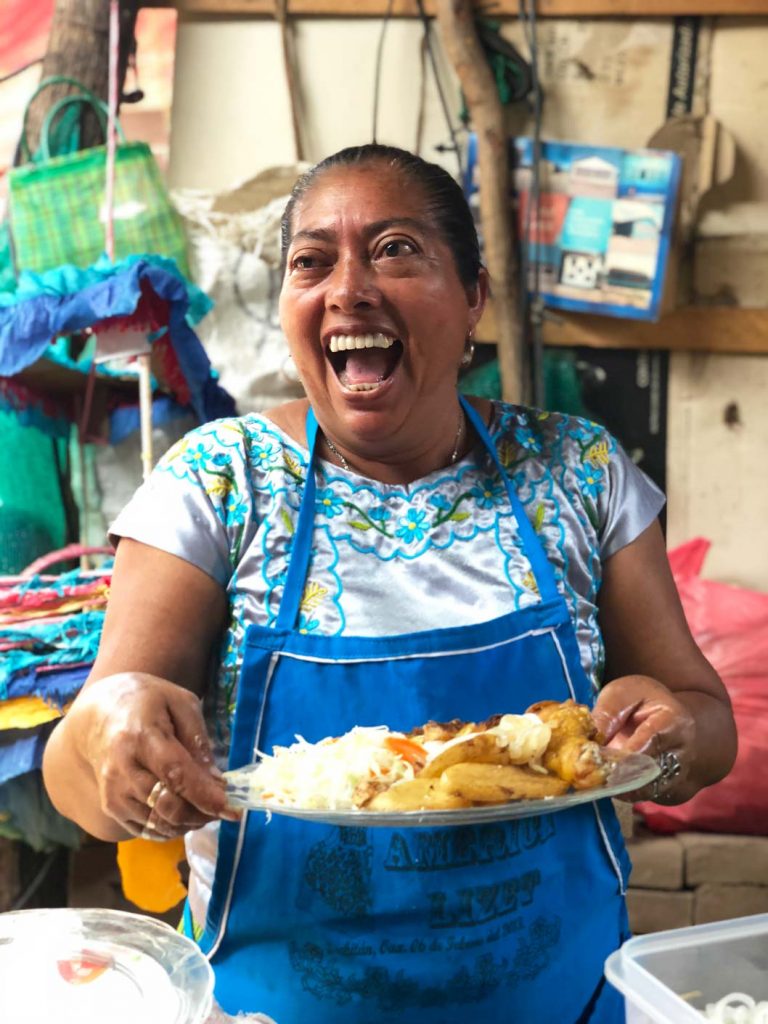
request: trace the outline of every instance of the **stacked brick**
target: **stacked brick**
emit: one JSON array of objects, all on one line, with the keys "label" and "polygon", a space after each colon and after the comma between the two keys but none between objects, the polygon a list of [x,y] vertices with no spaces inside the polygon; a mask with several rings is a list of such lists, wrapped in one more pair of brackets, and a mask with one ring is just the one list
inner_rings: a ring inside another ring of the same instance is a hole
[{"label": "stacked brick", "polygon": [[635,935],[768,912],[768,837],[739,836],[699,833],[681,833],[675,836],[660,836],[640,829],[627,842],[633,866],[627,899],[631,925]]}]

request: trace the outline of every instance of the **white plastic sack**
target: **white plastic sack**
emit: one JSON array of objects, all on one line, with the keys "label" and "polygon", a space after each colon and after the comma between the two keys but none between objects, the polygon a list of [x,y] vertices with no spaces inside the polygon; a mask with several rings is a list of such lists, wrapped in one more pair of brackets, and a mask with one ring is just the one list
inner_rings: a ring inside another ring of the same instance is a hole
[{"label": "white plastic sack", "polygon": [[185,221],[192,278],[216,302],[213,310],[195,328],[225,389],[234,397],[240,413],[259,411],[302,395],[278,320],[278,301],[280,285],[280,222],[290,189],[303,167],[271,168],[230,192],[218,194],[193,190],[175,190],[171,198]]}]

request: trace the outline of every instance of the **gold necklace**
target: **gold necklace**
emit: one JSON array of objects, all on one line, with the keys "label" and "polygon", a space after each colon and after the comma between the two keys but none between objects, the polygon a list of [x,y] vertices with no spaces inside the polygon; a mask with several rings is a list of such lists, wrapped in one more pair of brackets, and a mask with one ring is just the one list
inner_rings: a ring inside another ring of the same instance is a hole
[{"label": "gold necklace", "polygon": [[[455,435],[453,448],[448,465],[453,465],[457,462],[463,432],[465,423],[465,415],[462,408],[460,409],[457,430]],[[339,460],[342,466],[346,471],[351,472],[352,470],[349,463],[345,457],[328,435],[324,433],[325,441],[329,449]]]}]

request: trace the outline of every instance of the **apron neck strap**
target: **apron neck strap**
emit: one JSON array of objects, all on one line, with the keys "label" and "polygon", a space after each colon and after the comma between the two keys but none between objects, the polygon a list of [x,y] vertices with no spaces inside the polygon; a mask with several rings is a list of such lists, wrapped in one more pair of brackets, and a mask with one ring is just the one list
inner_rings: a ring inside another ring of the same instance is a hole
[{"label": "apron neck strap", "polygon": [[276,622],[277,629],[289,630],[296,628],[305,583],[310,562],[316,502],[315,457],[318,434],[318,425],[313,410],[309,406],[306,417],[306,441],[309,452],[304,491],[302,498],[291,551],[285,585]]},{"label": "apron neck strap", "polygon": [[459,400],[469,421],[484,444],[505,485],[507,493],[517,525],[522,544],[523,551],[530,564],[542,602],[560,598],[552,565],[539,538],[536,533],[515,490],[512,480],[502,465],[494,442],[482,418],[463,395],[459,395]]},{"label": "apron neck strap", "polygon": [[[315,457],[318,437],[318,423],[310,406],[306,416],[306,439],[309,452],[305,485],[291,551],[285,585],[276,622],[276,628],[290,630],[296,627],[305,583],[310,562],[316,503]],[[511,480],[501,463],[494,443],[483,420],[465,397],[460,395],[459,399],[468,419],[483,443],[503,480],[518,528],[524,552],[530,564],[542,601],[560,599],[552,566],[515,490]]]}]

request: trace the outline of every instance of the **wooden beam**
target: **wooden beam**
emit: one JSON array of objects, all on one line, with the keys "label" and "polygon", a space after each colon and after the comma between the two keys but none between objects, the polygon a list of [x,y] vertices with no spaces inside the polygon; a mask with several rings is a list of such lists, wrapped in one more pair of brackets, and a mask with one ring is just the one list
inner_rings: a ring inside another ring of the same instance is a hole
[{"label": "wooden beam", "polygon": [[[599,348],[640,348],[743,354],[768,354],[768,308],[708,307],[682,307],[662,317],[658,322],[638,321],[549,310],[543,326],[544,343],[549,346],[583,346]],[[489,307],[479,326],[476,338],[482,342],[491,342],[495,333],[493,309]]]},{"label": "wooden beam", "polygon": [[[682,15],[768,16],[768,0],[538,0],[537,11],[541,17],[576,17],[580,18],[603,17],[670,17]],[[289,14],[299,17],[383,17],[388,7],[388,0],[288,0]],[[275,0],[176,0],[175,6],[183,13],[199,15],[242,15],[275,17]],[[519,17],[519,0],[484,0],[476,5],[487,17]],[[392,15],[396,17],[418,17],[417,0],[392,0]],[[169,0],[145,0],[141,6],[174,6]],[[436,0],[425,0],[426,11],[432,17],[436,12]]]},{"label": "wooden beam", "polygon": [[461,85],[470,119],[477,136],[477,165],[480,211],[484,244],[484,260],[495,287],[496,338],[503,399],[511,403],[523,400],[522,327],[520,313],[518,264],[514,242],[513,214],[509,202],[510,179],[508,133],[504,111],[490,67],[483,53],[471,0],[438,0],[438,24],[441,30],[443,45]]}]

